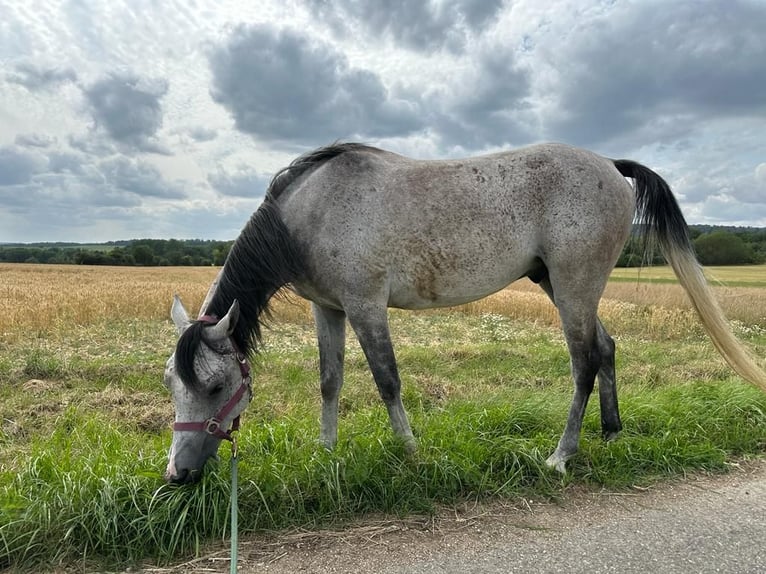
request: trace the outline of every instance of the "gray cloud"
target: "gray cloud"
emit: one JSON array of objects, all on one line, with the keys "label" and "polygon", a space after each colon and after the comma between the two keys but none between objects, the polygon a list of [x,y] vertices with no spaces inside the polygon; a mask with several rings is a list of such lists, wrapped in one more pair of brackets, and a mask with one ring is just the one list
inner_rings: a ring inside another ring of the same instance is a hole
[{"label": "gray cloud", "polygon": [[578,23],[562,44],[556,46],[558,63],[557,108],[560,113],[548,123],[549,132],[565,140],[583,145],[593,145],[615,137],[647,130],[653,132],[655,141],[672,141],[689,133],[698,123],[708,121],[713,117],[744,115],[764,115],[766,107],[766,4],[739,0],[716,0],[702,3],[694,1],[616,4],[606,13]]},{"label": "gray cloud", "polygon": [[517,65],[513,51],[500,47],[475,55],[476,66],[473,70],[453,80],[451,88],[435,97],[427,107],[439,110],[432,117],[431,122],[434,132],[445,146],[460,146],[466,149],[479,149],[494,146],[525,143],[535,138],[530,125],[533,121],[530,117],[531,77],[530,71]]},{"label": "gray cloud", "polygon": [[15,146],[4,146],[0,148],[0,186],[10,186],[30,183],[33,177],[38,174],[43,173],[47,168],[47,161],[45,157],[38,153]]},{"label": "gray cloud", "polygon": [[700,203],[711,197],[726,197],[731,207],[737,206],[741,210],[744,204],[752,206],[759,204],[766,207],[766,181],[759,181],[757,168],[753,169],[742,166],[734,168],[730,166],[726,169],[701,170],[696,172],[692,169],[688,169],[677,188],[678,192],[683,194],[684,200],[691,203]]},{"label": "gray cloud", "polygon": [[0,201],[7,212],[23,214],[34,211],[36,220],[44,227],[55,225],[59,222],[69,225],[86,224],[89,217],[93,217],[95,210],[102,209],[135,207],[140,205],[142,199],[137,195],[125,191],[107,183],[102,173],[93,165],[82,163],[70,170],[42,170],[23,181],[0,182]]},{"label": "gray cloud", "polygon": [[47,152],[48,164],[49,172],[55,173],[84,174],[84,158],[80,155],[74,152],[66,150],[54,149]]},{"label": "gray cloud", "polygon": [[[21,219],[9,218],[8,225],[17,228],[10,230],[17,236],[26,241],[55,240],[64,233],[63,237],[79,236],[81,229],[86,229],[95,225],[109,227],[115,218],[115,213],[123,213],[126,217],[131,211],[134,215],[141,205],[141,198],[112,188],[89,185],[83,185],[82,180],[66,175],[56,175],[46,174],[33,183],[14,186],[0,186],[0,201],[5,207],[3,215],[21,215]],[[30,225],[23,216],[34,211],[36,224]]]},{"label": "gray cloud", "polygon": [[103,127],[107,134],[118,143],[143,151],[158,153],[169,153],[166,148],[157,142],[155,137],[163,122],[161,99],[168,91],[168,82],[163,79],[146,79],[130,73],[120,73],[107,76],[83,90],[91,114],[97,126]]},{"label": "gray cloud", "polygon": [[212,51],[209,58],[213,79],[211,92],[213,99],[233,114],[237,129],[263,138],[305,144],[325,143],[328,138],[373,138],[407,134],[422,128],[424,121],[416,103],[395,98],[372,71],[351,67],[345,56],[332,46],[290,30],[276,30],[264,24],[249,27],[241,26],[235,28],[225,43]]},{"label": "gray cloud", "polygon": [[24,62],[16,65],[13,73],[6,74],[8,81],[21,85],[31,91],[51,89],[68,82],[77,82],[77,74],[72,68],[64,68],[46,67]]},{"label": "gray cloud", "polygon": [[168,199],[182,199],[186,197],[186,193],[177,185],[165,181],[157,168],[147,162],[122,156],[101,161],[98,165],[99,171],[103,174],[105,186],[144,197],[152,197]]},{"label": "gray cloud", "polygon": [[14,143],[22,147],[47,148],[56,143],[56,138],[45,134],[30,133],[28,134],[17,134],[14,140]]},{"label": "gray cloud", "polygon": [[186,193],[179,182],[168,182],[157,168],[147,162],[121,155],[115,155],[103,160],[71,149],[56,147],[50,149],[28,148],[13,145],[0,147],[0,197],[5,210],[17,213],[33,210],[38,216],[38,221],[54,220],[65,216],[70,222],[77,221],[76,214],[80,212],[92,213],[94,208],[115,209],[140,207],[147,198],[178,200],[186,198]]},{"label": "gray cloud", "polygon": [[69,146],[73,149],[89,155],[104,157],[118,153],[117,147],[113,144],[105,137],[99,137],[98,134],[92,132],[86,135],[70,135],[67,139]]},{"label": "gray cloud", "polygon": [[228,173],[220,169],[217,173],[211,174],[207,178],[210,185],[222,195],[247,198],[254,198],[263,197],[270,181],[270,177],[261,175],[254,171],[243,170],[236,173]]},{"label": "gray cloud", "polygon": [[745,206],[722,195],[709,196],[696,207],[695,214],[698,220],[701,217],[705,223],[714,224],[730,225],[733,222],[743,225],[752,225],[748,222],[766,220],[766,203],[752,204],[748,204]]},{"label": "gray cloud", "polygon": [[217,138],[218,134],[218,130],[203,127],[199,126],[188,130],[187,133],[194,141],[201,142],[205,142],[212,141]]},{"label": "gray cloud", "polygon": [[337,35],[344,37],[354,36],[356,28],[360,28],[364,35],[371,35],[378,38],[388,38],[398,45],[421,51],[445,48],[455,53],[464,51],[471,38],[489,25],[504,5],[502,0],[450,0],[442,2],[431,0],[416,1],[402,0],[307,0],[306,4],[315,16],[331,27]]}]

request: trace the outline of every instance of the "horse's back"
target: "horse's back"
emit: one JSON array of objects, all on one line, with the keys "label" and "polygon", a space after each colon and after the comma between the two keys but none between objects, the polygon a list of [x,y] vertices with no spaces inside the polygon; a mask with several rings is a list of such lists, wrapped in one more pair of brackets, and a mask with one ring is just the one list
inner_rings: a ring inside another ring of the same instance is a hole
[{"label": "horse's back", "polygon": [[598,257],[616,260],[615,243],[623,244],[632,218],[634,198],[627,183],[608,160],[584,150],[558,144],[545,144],[473,158],[429,161],[414,160],[380,150],[366,148],[345,153],[323,164],[292,189],[282,201],[282,213],[291,232],[306,249],[310,272],[306,284],[297,286],[307,297],[341,305],[346,293],[363,291],[365,296],[386,297],[388,305],[411,308],[458,304],[483,297],[506,286],[549,259],[586,259],[599,249]]}]

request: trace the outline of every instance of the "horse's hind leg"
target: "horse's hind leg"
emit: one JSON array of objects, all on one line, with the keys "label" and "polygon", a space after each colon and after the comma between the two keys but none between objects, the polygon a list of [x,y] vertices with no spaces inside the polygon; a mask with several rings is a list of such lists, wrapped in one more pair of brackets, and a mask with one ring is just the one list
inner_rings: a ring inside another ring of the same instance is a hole
[{"label": "horse's hind leg", "polygon": [[615,360],[615,342],[604,327],[600,320],[597,320],[597,343],[601,360],[601,364],[598,373],[598,383],[600,403],[602,434],[605,440],[609,441],[615,439],[622,428],[619,412],[616,383]]},{"label": "horse's hind leg", "polygon": [[595,378],[601,367],[602,359],[597,335],[598,329],[597,308],[601,290],[596,290],[582,274],[579,282],[576,277],[567,277],[567,281],[557,283],[547,278],[539,281],[558,308],[571,359],[571,366],[575,389],[564,431],[553,454],[547,459],[546,464],[564,474],[566,461],[577,452],[582,424],[587,404],[595,383]]},{"label": "horse's hind leg", "polygon": [[[602,431],[605,440],[613,440],[622,428],[619,412],[616,383],[615,364],[615,342],[597,317],[596,341],[601,361],[598,376]],[[554,304],[556,304],[554,293],[547,273],[541,278],[537,279],[541,287],[546,293]]]},{"label": "horse's hind leg", "polygon": [[393,431],[403,441],[407,452],[413,452],[417,447],[402,403],[400,394],[401,384],[388,326],[387,310],[385,306],[378,306],[368,302],[345,306],[349,321],[356,334],[367,360],[380,395],[386,405]]},{"label": "horse's hind leg", "polygon": [[320,363],[320,385],[322,400],[322,408],[320,432],[320,441],[327,449],[332,449],[337,442],[338,408],[339,395],[343,382],[343,374],[345,343],[345,313],[313,304],[312,306],[316,324]]}]

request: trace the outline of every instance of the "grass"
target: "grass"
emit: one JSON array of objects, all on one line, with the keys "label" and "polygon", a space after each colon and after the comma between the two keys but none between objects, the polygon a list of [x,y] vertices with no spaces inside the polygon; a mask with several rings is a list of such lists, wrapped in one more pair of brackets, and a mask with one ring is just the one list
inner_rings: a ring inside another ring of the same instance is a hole
[{"label": "grass", "polygon": [[[263,350],[255,362],[255,398],[245,415],[240,440],[240,532],[335,524],[373,511],[403,515],[473,498],[533,496],[558,497],[573,483],[620,489],[698,470],[721,472],[736,458],[761,456],[766,449],[766,395],[737,379],[716,354],[686,306],[666,294],[667,284],[641,286],[656,303],[632,299],[634,284],[610,283],[624,299],[607,296],[600,315],[617,340],[621,411],[625,430],[615,443],[602,442],[596,396],[586,414],[580,450],[563,478],[543,466],[563,427],[571,395],[567,353],[554,310],[545,297],[523,283],[483,301],[455,309],[417,313],[391,312],[391,325],[403,380],[403,397],[419,442],[419,452],[409,457],[393,437],[359,345],[349,336],[338,445],[332,453],[318,447],[318,361],[309,309],[300,302],[280,302]],[[169,487],[163,481],[173,407],[161,383],[162,370],[176,337],[167,315],[172,293],[178,289],[191,309],[200,303],[216,269],[90,269],[19,265],[0,267],[0,295],[11,322],[2,323],[0,343],[0,567],[38,571],[87,562],[119,567],[149,559],[162,563],[195,553],[212,542],[227,537],[229,488],[228,448],[195,487]],[[758,357],[765,355],[764,307],[744,313],[734,327]],[[749,287],[750,296],[758,300],[766,289]]]},{"label": "grass", "polygon": [[[751,265],[749,266],[710,266],[705,268],[708,279],[715,284],[730,286],[755,287],[766,287],[766,265]],[[609,279],[615,282],[629,282],[644,281],[652,283],[677,283],[677,279],[669,266],[655,266],[640,268],[615,268]]]}]

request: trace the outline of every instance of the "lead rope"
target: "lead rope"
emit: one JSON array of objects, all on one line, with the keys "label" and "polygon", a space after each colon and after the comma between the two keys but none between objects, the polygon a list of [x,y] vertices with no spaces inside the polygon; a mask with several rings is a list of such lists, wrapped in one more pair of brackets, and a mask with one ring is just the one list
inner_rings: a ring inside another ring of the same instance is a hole
[{"label": "lead rope", "polygon": [[237,574],[238,569],[237,565],[238,561],[238,498],[237,485],[238,479],[237,475],[238,467],[238,453],[236,437],[232,437],[231,456],[231,549],[230,574]]}]

